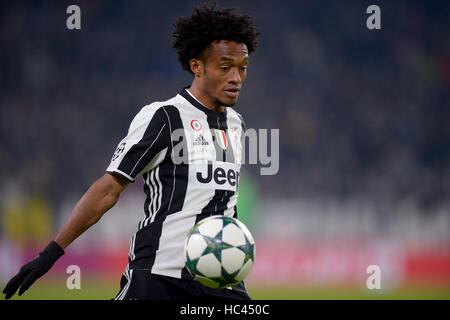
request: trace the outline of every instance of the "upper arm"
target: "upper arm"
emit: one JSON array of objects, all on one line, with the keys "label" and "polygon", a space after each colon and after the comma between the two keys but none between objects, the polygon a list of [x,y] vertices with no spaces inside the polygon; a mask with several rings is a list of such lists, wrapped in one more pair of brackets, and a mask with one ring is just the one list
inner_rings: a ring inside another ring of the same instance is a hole
[{"label": "upper arm", "polygon": [[115,173],[106,173],[96,182],[99,183],[102,189],[106,191],[106,193],[118,198],[121,192],[128,186],[130,182],[127,179],[120,175]]},{"label": "upper arm", "polygon": [[130,181],[129,181],[124,177],[116,173],[112,172],[113,173],[105,173],[105,177],[107,180],[111,180],[110,183],[110,184],[114,185],[115,188],[121,192],[122,191],[129,185]]}]

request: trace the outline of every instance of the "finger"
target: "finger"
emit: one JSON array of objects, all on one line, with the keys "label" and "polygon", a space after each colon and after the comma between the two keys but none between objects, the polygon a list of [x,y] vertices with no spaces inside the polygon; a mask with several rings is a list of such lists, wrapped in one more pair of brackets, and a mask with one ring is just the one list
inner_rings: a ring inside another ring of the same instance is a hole
[{"label": "finger", "polygon": [[12,278],[6,285],[3,291],[4,294],[6,294],[5,299],[8,299],[15,294],[15,293],[20,286],[25,277],[28,275],[29,271],[20,271],[17,275]]},{"label": "finger", "polygon": [[37,270],[33,270],[32,272],[28,274],[28,275],[23,281],[18,294],[20,297],[38,278],[40,277],[36,271]]}]

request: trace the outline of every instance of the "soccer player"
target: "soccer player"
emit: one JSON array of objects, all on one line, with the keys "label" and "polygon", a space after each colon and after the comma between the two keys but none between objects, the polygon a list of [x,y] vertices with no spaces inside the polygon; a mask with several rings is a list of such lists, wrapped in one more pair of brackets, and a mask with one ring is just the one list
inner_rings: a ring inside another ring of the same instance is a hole
[{"label": "soccer player", "polygon": [[20,296],[40,277],[44,275],[64,252],[68,245],[99,220],[118,200],[124,189],[139,176],[143,178],[146,197],[144,205],[144,216],[130,242],[128,265],[121,279],[121,288],[115,299],[206,299],[213,298],[250,299],[243,283],[226,289],[214,289],[206,287],[195,281],[185,267],[183,251],[185,238],[190,229],[203,218],[213,215],[237,216],[236,208],[239,176],[242,156],[242,143],[245,127],[242,117],[231,108],[236,102],[246,76],[249,56],[257,47],[258,32],[251,17],[237,12],[235,8],[223,9],[204,5],[193,9],[192,16],[176,18],[173,31],[174,41],[173,45],[183,69],[194,76],[191,85],[182,89],[176,96],[166,101],[152,103],[142,108],[132,121],[127,134],[119,143],[105,174],[93,184],[76,204],[68,219],[48,246],[33,260],[22,267],[17,275],[9,281],[3,291],[7,300],[19,289]]}]

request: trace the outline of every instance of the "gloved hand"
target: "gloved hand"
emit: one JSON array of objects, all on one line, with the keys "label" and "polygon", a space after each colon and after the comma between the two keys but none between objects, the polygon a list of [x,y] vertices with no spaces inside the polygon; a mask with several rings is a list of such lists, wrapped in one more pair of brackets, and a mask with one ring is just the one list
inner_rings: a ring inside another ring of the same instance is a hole
[{"label": "gloved hand", "polygon": [[11,298],[15,293],[20,286],[19,295],[20,297],[35,281],[46,273],[60,257],[64,254],[64,250],[54,241],[51,241],[44,250],[40,253],[38,257],[26,264],[20,269],[19,273],[10,280],[4,288],[3,293],[6,294],[5,299]]}]

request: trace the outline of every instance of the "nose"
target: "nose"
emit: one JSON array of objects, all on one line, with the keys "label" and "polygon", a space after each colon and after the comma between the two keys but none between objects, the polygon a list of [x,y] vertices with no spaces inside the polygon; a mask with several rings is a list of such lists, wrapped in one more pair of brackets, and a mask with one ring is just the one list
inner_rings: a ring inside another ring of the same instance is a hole
[{"label": "nose", "polygon": [[237,68],[232,68],[230,75],[229,82],[232,83],[237,84],[241,83],[242,79],[240,74]]}]

